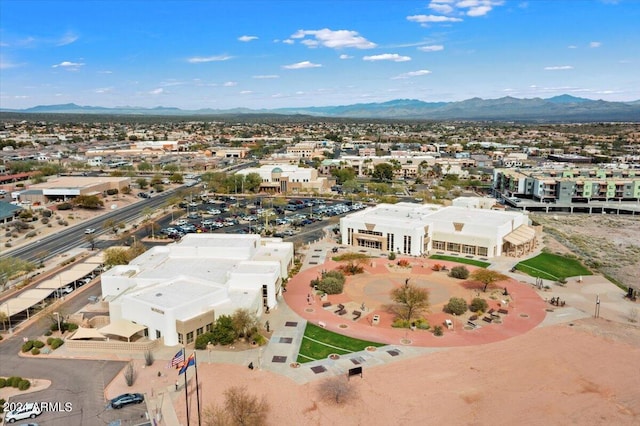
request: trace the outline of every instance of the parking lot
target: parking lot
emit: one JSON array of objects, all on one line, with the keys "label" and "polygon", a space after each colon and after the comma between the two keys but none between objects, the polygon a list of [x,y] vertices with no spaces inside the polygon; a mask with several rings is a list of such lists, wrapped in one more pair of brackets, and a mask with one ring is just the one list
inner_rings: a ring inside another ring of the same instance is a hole
[{"label": "parking lot", "polygon": [[279,204],[274,206],[274,199],[269,197],[256,197],[249,199],[242,199],[231,196],[214,197],[193,201],[183,201],[179,206],[184,209],[184,214],[160,230],[161,233],[173,239],[178,239],[188,233],[214,232],[247,234],[254,233],[284,238],[291,237],[304,231],[306,226],[325,221],[329,218],[365,208],[365,204],[342,201],[302,198],[279,199]]}]

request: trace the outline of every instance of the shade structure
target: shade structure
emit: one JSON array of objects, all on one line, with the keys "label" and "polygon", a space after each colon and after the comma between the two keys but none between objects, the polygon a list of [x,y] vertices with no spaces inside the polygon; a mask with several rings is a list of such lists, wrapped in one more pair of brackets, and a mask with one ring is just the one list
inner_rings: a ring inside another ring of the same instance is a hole
[{"label": "shade structure", "polygon": [[108,326],[102,327],[99,331],[103,334],[108,334],[126,338],[129,342],[131,336],[147,328],[146,326],[141,325],[125,320],[121,319],[111,322]]},{"label": "shade structure", "polygon": [[101,332],[94,328],[79,327],[73,335],[66,339],[73,340],[105,340],[108,338],[101,333]]}]

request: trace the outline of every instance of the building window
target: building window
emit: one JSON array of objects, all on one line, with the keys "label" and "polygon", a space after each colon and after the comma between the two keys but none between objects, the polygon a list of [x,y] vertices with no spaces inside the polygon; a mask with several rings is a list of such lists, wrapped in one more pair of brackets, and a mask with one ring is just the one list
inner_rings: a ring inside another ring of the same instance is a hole
[{"label": "building window", "polygon": [[186,336],[187,338],[187,344],[189,344],[193,342],[194,340],[194,333],[192,332],[188,332]]},{"label": "building window", "polygon": [[178,333],[178,340],[179,344],[184,344],[184,337],[182,333]]},{"label": "building window", "polygon": [[363,234],[370,235],[381,236],[383,235],[382,232],[376,231],[372,231],[360,229],[359,228],[358,233]]},{"label": "building window", "polygon": [[453,243],[449,242],[448,244],[447,242],[447,250],[449,251],[456,252],[460,252],[460,244],[456,243]]},{"label": "building window", "polygon": [[353,245],[353,228],[348,228],[347,231],[347,244],[349,245]]},{"label": "building window", "polygon": [[201,327],[196,330],[196,336],[199,336],[203,334],[204,332],[204,331],[203,327]]},{"label": "building window", "polygon": [[208,332],[212,332],[213,328],[213,323],[210,323],[206,325],[206,331]]},{"label": "building window", "polygon": [[488,248],[486,247],[478,247],[477,250],[477,254],[480,256],[487,256],[488,254]]},{"label": "building window", "polygon": [[387,236],[387,251],[391,252],[394,251],[394,234],[392,233],[388,233]]},{"label": "building window", "polygon": [[433,241],[433,249],[436,250],[445,250],[446,246],[446,243],[443,241]]},{"label": "building window", "polygon": [[161,337],[161,332],[158,330],[155,331],[156,337],[156,339],[160,339]]},{"label": "building window", "polygon": [[466,254],[476,254],[476,246],[467,245],[463,245],[463,253]]},{"label": "building window", "polygon": [[411,236],[404,235],[404,242],[403,253],[406,254],[411,254]]}]

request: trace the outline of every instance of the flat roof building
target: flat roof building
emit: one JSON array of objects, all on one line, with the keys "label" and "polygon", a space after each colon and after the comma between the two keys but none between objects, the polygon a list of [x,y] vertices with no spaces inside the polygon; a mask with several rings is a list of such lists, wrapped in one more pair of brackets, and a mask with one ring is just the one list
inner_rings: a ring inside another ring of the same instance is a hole
[{"label": "flat roof building", "polygon": [[152,248],[126,265],[117,266],[102,274],[102,293],[109,306],[111,322],[125,320],[146,326],[151,340],[163,338],[166,345],[192,344],[197,336],[211,330],[216,318],[221,315],[231,315],[238,309],[246,309],[258,316],[266,309],[272,309],[276,307],[281,290],[282,280],[286,278],[293,261],[293,244],[276,238],[262,238],[258,235],[204,234],[188,234],[179,242],[165,246]]},{"label": "flat roof building", "polygon": [[520,212],[509,212],[454,206],[444,207],[437,205],[405,203],[382,204],[349,215],[339,220],[343,244],[414,256],[426,255],[434,251],[448,252],[485,257],[492,257],[504,255],[518,256],[532,251],[535,246],[535,230],[529,226],[528,217]]}]

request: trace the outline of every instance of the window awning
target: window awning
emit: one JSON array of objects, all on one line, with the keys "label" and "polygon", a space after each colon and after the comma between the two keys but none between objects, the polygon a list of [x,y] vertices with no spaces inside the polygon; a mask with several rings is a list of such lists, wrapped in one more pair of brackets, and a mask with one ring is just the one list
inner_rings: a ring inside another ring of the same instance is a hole
[{"label": "window awning", "polygon": [[504,241],[516,246],[521,245],[527,243],[531,241],[535,238],[535,230],[527,225],[522,225],[504,237]]}]

